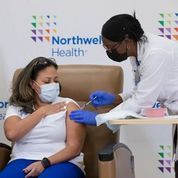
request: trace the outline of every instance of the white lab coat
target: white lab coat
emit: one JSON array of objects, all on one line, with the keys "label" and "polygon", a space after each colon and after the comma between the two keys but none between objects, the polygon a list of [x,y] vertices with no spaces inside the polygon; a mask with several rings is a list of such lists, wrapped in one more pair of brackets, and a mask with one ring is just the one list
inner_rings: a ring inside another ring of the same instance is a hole
[{"label": "white lab coat", "polygon": [[[140,114],[142,108],[149,108],[153,106],[156,101],[160,102],[162,106],[167,107],[170,114],[178,114],[178,43],[168,39],[151,34],[146,34],[148,39],[146,43],[137,44],[138,48],[137,54],[137,58],[139,62],[139,67],[136,63],[136,59],[132,57],[130,59],[134,74],[137,85],[132,92],[120,94],[123,100],[123,103],[119,105],[110,111],[127,110],[132,111]],[[141,79],[138,83],[138,76]],[[174,127],[173,130],[174,133]]]},{"label": "white lab coat", "polygon": [[[132,92],[125,94],[120,94],[124,102],[113,110],[118,110],[122,109],[131,110],[136,112],[140,112],[142,108],[152,107],[155,102],[159,101],[163,107],[167,107],[170,114],[178,114],[178,43],[167,39],[150,34],[148,34],[148,43],[144,44],[145,45],[138,46],[138,59],[140,63],[140,66],[136,66],[135,60],[131,59],[131,63],[134,71],[137,71],[136,67],[140,76],[140,81]],[[175,159],[178,160],[178,153],[175,151],[177,150],[175,145],[173,145],[173,152],[176,152]],[[173,137],[175,133],[175,124],[173,127]]]},{"label": "white lab coat", "polygon": [[[134,71],[137,71],[137,69],[140,77],[140,81],[131,93],[126,93],[120,94],[124,102],[115,108],[114,110],[129,110],[134,111],[138,113],[140,112],[142,108],[152,107],[156,101],[159,101],[163,106],[167,107],[172,114],[178,114],[178,43],[158,36],[150,34],[146,34],[148,41],[144,44],[138,45],[138,60],[140,64],[138,67],[136,64],[135,59],[131,58],[130,60]],[[134,76],[138,73],[134,72]]]}]

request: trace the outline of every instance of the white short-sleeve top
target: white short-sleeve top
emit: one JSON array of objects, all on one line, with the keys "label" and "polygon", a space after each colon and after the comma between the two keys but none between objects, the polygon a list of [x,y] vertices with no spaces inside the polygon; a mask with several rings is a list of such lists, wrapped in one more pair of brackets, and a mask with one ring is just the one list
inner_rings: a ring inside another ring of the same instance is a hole
[{"label": "white short-sleeve top", "polygon": [[[49,115],[44,118],[42,118],[40,122],[23,137],[14,143],[11,156],[11,161],[17,159],[21,159],[40,160],[45,157],[48,157],[56,153],[65,148],[66,144],[66,109],[65,111],[61,111],[57,113]],[[21,107],[11,106],[7,109],[7,112],[5,118],[6,119],[11,116],[18,115],[21,119],[25,119],[29,114],[23,112]],[[82,153],[70,161],[78,166],[82,169],[83,169],[83,155]],[[67,98],[58,97],[54,103],[59,102],[76,102],[71,99]]]}]

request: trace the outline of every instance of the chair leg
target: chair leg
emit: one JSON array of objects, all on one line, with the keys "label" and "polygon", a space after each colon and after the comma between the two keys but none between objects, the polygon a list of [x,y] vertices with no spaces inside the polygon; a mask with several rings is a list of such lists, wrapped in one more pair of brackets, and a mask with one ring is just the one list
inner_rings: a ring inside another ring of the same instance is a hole
[{"label": "chair leg", "polygon": [[99,178],[114,178],[116,177],[115,172],[116,172],[115,169],[115,161],[113,160],[109,161],[99,161]]}]

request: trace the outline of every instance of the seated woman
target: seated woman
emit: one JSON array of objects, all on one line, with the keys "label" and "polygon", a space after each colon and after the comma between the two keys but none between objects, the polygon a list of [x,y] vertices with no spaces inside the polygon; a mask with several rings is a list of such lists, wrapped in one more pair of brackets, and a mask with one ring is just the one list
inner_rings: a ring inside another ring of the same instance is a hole
[{"label": "seated woman", "polygon": [[10,161],[8,164],[0,174],[0,178],[27,178],[31,177],[46,178],[84,178],[83,167],[83,157],[81,151],[85,137],[85,126],[70,120],[69,115],[72,110],[79,109],[78,105],[71,99],[68,98],[58,97],[60,93],[60,85],[57,72],[58,66],[53,60],[43,57],[39,57],[32,60],[19,74],[14,84],[12,94],[9,101],[10,105],[7,111],[5,119],[4,128],[7,139],[13,142],[13,147]]}]

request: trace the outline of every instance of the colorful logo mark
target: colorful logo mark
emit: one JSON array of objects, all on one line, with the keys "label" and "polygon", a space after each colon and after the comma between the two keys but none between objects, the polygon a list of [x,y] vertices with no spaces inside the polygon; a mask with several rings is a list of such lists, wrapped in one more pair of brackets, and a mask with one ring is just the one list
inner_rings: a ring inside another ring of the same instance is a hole
[{"label": "colorful logo mark", "polygon": [[172,173],[173,171],[173,165],[172,156],[171,145],[160,145],[159,148],[158,157],[159,155],[158,162],[159,165],[158,168],[162,173]]},{"label": "colorful logo mark", "polygon": [[93,46],[100,45],[102,44],[102,40],[101,35],[97,35],[85,36],[79,33],[75,34],[72,33],[68,35],[64,35],[60,33],[61,27],[61,25],[59,29],[59,23],[57,23],[57,16],[55,15],[43,15],[39,16],[33,15],[30,24],[30,29],[31,33],[30,37],[36,45],[38,43],[42,44],[47,43],[44,45],[48,46],[50,54],[53,57],[68,57],[66,58],[73,57],[85,57],[88,52],[89,46]]},{"label": "colorful logo mark", "polygon": [[178,13],[161,13],[159,14],[160,18],[158,22],[160,26],[159,25],[158,31],[159,29],[159,36],[165,37],[172,40],[178,40]]},{"label": "colorful logo mark", "polygon": [[55,26],[57,26],[56,17],[55,15],[49,16],[51,15],[47,15],[43,16],[32,16],[31,29],[31,39],[35,42],[42,42],[47,41],[45,42],[50,42],[52,36],[55,35],[56,35],[57,31],[57,27]]}]

